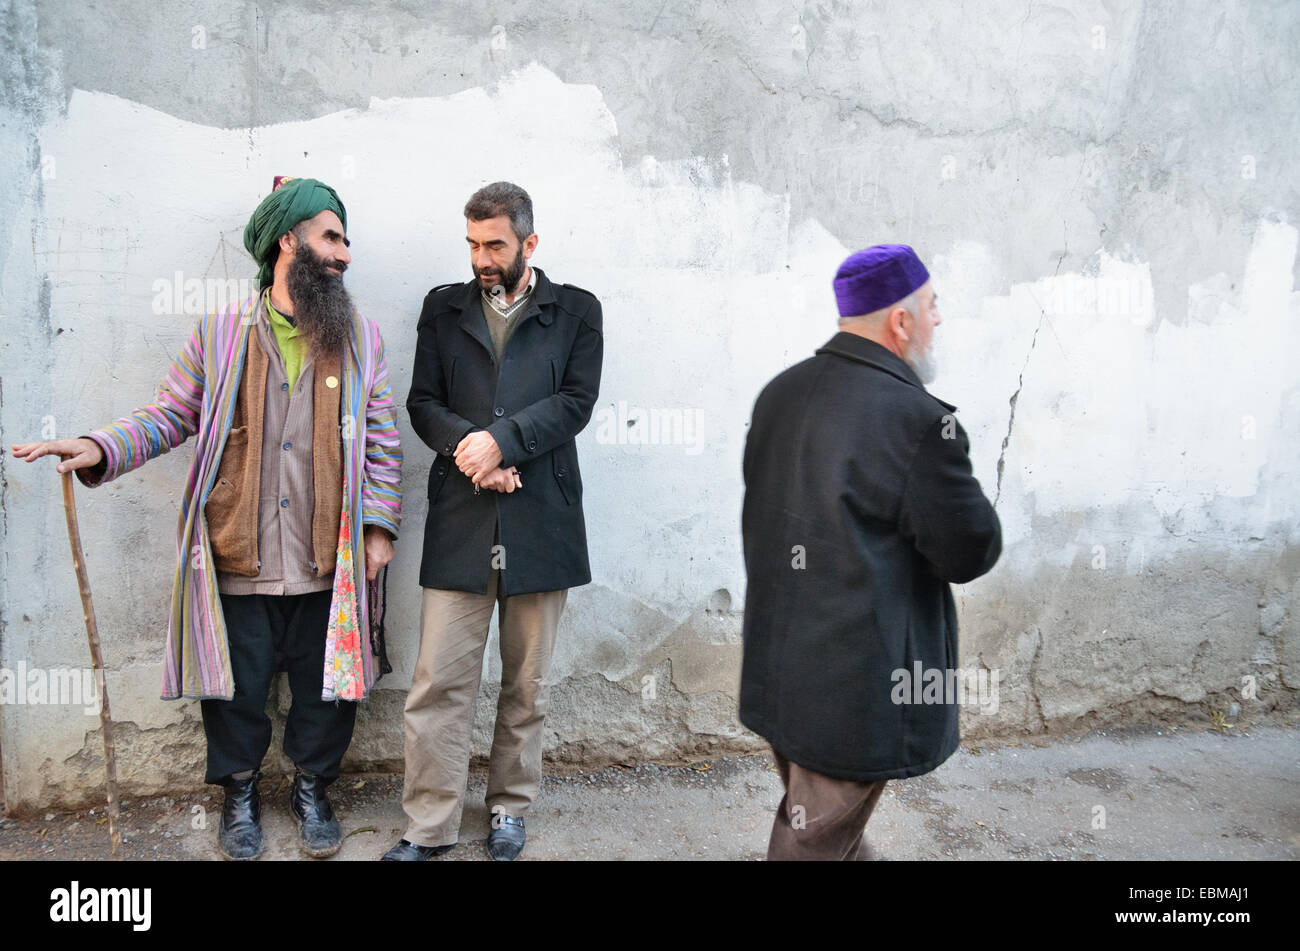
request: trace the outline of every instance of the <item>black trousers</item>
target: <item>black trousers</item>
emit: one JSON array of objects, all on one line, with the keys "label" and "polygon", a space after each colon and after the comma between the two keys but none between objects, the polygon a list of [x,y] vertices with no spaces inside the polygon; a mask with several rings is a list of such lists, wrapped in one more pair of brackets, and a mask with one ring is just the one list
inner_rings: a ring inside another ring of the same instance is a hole
[{"label": "black trousers", "polygon": [[233,773],[259,769],[270,744],[273,726],[265,708],[273,676],[280,670],[287,670],[292,699],[284,734],[283,751],[300,768],[332,781],[340,774],[340,762],[352,739],[357,704],[350,701],[321,701],[325,644],[331,594],[330,590],[297,595],[220,595],[226,623],[235,694],[233,700],[201,700],[202,716],[208,746],[206,783],[224,784]]}]

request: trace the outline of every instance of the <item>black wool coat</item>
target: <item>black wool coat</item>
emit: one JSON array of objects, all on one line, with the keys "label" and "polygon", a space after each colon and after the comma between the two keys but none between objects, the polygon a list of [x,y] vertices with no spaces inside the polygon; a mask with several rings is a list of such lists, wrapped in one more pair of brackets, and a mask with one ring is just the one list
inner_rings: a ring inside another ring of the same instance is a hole
[{"label": "black wool coat", "polygon": [[[597,297],[578,287],[553,283],[536,267],[537,281],[532,299],[497,361],[482,309],[477,281],[435,288],[426,296],[418,325],[416,356],[407,407],[415,433],[436,453],[428,479],[429,504],[420,574],[420,586],[485,594],[493,566],[501,569],[502,594],[508,595],[564,589],[591,581],[582,504],[582,481],[574,438],[587,425],[598,395],[603,356],[602,309]],[[476,495],[471,480],[459,471],[452,456],[463,437],[476,429],[490,432],[503,453],[502,467],[517,467],[523,486],[508,495],[485,489]]]},{"label": "black wool coat", "polygon": [[912,368],[886,348],[857,335],[840,332],[808,359],[780,373],[756,400],[744,455],[743,545],[747,572],[740,719],[788,760],[833,778],[868,781],[917,775],[938,767],[959,745],[957,703],[900,703],[900,671],[958,668],[957,618],[949,583],[965,583],[991,570],[1001,551],[1000,522],[972,473],[966,435],[954,417],[955,408],[927,393]]}]

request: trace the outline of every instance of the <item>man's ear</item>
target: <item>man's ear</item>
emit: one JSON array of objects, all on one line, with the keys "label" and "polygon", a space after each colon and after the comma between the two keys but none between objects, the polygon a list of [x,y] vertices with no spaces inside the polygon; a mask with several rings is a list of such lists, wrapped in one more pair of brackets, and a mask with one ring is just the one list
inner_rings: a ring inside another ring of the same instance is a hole
[{"label": "man's ear", "polygon": [[900,341],[905,343],[910,341],[910,322],[911,314],[906,308],[900,306],[892,308],[885,321],[891,335]]},{"label": "man's ear", "polygon": [[279,248],[282,253],[286,253],[291,255],[296,252],[297,237],[293,231],[289,231],[279,237]]},{"label": "man's ear", "polygon": [[523,253],[526,260],[530,258],[536,249],[539,239],[538,235],[532,233],[523,243]]}]

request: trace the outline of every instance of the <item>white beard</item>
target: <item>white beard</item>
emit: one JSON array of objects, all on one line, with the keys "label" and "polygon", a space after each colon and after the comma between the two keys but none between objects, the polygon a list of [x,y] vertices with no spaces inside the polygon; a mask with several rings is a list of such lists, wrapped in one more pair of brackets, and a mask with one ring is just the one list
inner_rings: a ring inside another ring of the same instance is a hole
[{"label": "white beard", "polygon": [[938,369],[932,340],[931,345],[919,354],[910,352],[906,354],[905,360],[914,370],[922,383],[927,384],[932,383],[937,377]]}]

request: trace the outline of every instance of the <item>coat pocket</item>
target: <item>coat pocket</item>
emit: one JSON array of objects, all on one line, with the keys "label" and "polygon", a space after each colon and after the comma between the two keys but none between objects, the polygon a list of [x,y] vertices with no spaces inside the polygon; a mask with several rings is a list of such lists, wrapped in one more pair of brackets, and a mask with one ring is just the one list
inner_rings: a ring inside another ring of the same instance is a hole
[{"label": "coat pocket", "polygon": [[552,458],[554,477],[566,504],[572,506],[580,501],[582,488],[580,474],[577,463],[576,448],[572,442],[552,451]]},{"label": "coat pocket", "polygon": [[432,508],[446,480],[450,468],[453,464],[449,457],[437,456],[429,474],[428,493],[429,506]]},{"label": "coat pocket", "polygon": [[204,505],[204,516],[207,524],[214,565],[217,570],[250,577],[258,575],[257,554],[257,479],[250,481],[245,470],[248,463],[248,426],[231,428],[222,452],[222,458],[216,480]]}]

